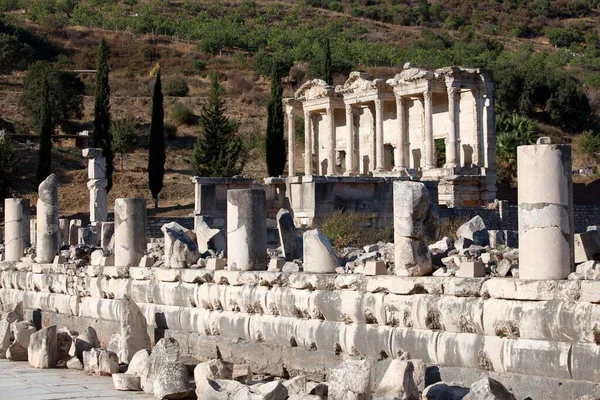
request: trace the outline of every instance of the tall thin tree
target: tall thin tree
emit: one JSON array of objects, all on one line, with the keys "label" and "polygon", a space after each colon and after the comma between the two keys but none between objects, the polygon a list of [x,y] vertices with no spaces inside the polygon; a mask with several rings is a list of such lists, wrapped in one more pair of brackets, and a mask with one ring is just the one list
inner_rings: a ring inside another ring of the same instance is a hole
[{"label": "tall thin tree", "polygon": [[268,114],[266,138],[265,144],[266,148],[266,159],[268,172],[269,176],[276,177],[282,174],[284,170],[286,161],[286,149],[284,137],[284,123],[282,97],[283,89],[281,83],[281,76],[277,66],[277,60],[274,59],[272,64],[271,83],[271,93],[268,105]]},{"label": "tall thin tree", "polygon": [[154,86],[152,102],[152,112],[149,142],[148,172],[150,189],[154,200],[154,207],[158,208],[158,197],[163,188],[164,170],[164,166],[166,158],[165,149],[164,122],[164,116],[163,99],[160,68],[156,74],[156,80]]},{"label": "tall thin tree", "polygon": [[41,95],[42,93],[42,101],[40,105],[39,116],[39,124],[37,128],[39,133],[39,144],[38,163],[36,177],[37,184],[40,184],[47,176],[51,174],[51,149],[52,147],[51,138],[53,130],[51,105],[50,102],[49,86],[47,81],[45,78],[42,82]]},{"label": "tall thin tree", "polygon": [[102,148],[102,153],[106,160],[107,191],[110,191],[112,187],[112,178],[114,167],[113,163],[114,155],[112,148],[112,135],[110,129],[110,97],[109,74],[108,60],[109,50],[106,40],[102,38],[97,49],[97,67],[95,93],[94,118],[94,145],[99,148]]}]

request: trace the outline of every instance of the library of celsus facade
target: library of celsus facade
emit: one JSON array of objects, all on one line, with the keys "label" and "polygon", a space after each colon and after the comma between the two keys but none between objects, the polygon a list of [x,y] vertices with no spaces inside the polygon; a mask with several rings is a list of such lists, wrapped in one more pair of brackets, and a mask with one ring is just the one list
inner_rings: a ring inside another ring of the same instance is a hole
[{"label": "library of celsus facade", "polygon": [[[352,72],[345,83],[334,88],[321,80],[312,80],[305,83],[297,90],[293,99],[284,99],[288,124],[288,155],[290,183],[313,181],[325,176],[330,181],[343,182],[342,177],[381,178],[385,181],[410,177],[430,182],[437,182],[439,203],[450,207],[457,206],[485,205],[496,197],[494,86],[491,73],[482,69],[447,67],[432,71],[413,67],[409,64],[392,79],[373,79],[363,72]],[[304,132],[303,165],[296,165],[293,155],[296,149],[295,122],[298,117],[304,118]],[[358,181],[349,179],[348,183]]]}]

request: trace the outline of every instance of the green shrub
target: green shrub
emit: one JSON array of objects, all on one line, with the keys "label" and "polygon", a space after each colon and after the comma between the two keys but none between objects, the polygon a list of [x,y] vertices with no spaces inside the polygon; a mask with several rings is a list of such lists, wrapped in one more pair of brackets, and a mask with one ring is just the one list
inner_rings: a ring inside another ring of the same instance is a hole
[{"label": "green shrub", "polygon": [[369,215],[359,214],[355,212],[345,212],[337,209],[329,218],[323,221],[320,227],[323,233],[332,243],[334,247],[338,250],[345,247],[361,247],[381,241],[390,242],[394,240],[393,222],[383,227],[373,227],[373,220],[376,215]]},{"label": "green shrub", "polygon": [[176,75],[174,76],[168,76],[163,79],[163,92],[168,96],[178,97],[182,97],[187,96],[189,92],[189,88],[187,83],[185,79],[180,76]]},{"label": "green shrub", "polygon": [[199,60],[194,60],[193,63],[193,67],[199,72],[203,72],[206,68],[207,65],[205,61],[201,59]]},{"label": "green shrub", "polygon": [[164,130],[165,136],[169,139],[175,139],[177,136],[177,132],[178,130],[177,126],[167,122],[165,122],[164,126]]},{"label": "green shrub", "polygon": [[585,81],[586,85],[592,88],[599,89],[600,89],[600,73],[598,73],[587,77]]},{"label": "green shrub", "polygon": [[180,102],[176,102],[171,105],[169,112],[169,117],[175,124],[180,125],[189,125],[193,124],[194,120],[194,116],[192,112],[189,107],[185,104]]}]

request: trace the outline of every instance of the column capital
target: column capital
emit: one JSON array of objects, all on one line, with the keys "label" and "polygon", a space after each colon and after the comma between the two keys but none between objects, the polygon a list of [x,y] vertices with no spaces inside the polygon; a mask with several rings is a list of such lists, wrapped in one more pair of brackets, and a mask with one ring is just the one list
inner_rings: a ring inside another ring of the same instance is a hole
[{"label": "column capital", "polygon": [[303,110],[303,113],[305,118],[309,118],[311,114],[311,111],[307,110]]},{"label": "column capital", "polygon": [[293,115],[293,111],[294,107],[290,105],[286,105],[285,108],[286,114],[289,116]]},{"label": "column capital", "polygon": [[333,105],[329,104],[330,105],[327,105],[325,109],[328,116],[333,114],[334,110],[334,109]]},{"label": "column capital", "polygon": [[456,100],[460,92],[460,88],[452,86],[449,86],[447,89],[448,94],[448,98]]},{"label": "column capital", "polygon": [[396,95],[395,100],[397,105],[401,105],[405,103],[406,102],[406,98],[405,97],[400,95]]},{"label": "column capital", "polygon": [[353,109],[353,108],[352,104],[345,104],[345,110],[346,114],[348,114],[352,113]]},{"label": "column capital", "polygon": [[376,111],[381,111],[383,108],[383,100],[379,98],[374,100],[374,103]]},{"label": "column capital", "polygon": [[423,92],[423,97],[425,101],[430,101],[432,98],[432,92],[429,90],[427,90]]}]

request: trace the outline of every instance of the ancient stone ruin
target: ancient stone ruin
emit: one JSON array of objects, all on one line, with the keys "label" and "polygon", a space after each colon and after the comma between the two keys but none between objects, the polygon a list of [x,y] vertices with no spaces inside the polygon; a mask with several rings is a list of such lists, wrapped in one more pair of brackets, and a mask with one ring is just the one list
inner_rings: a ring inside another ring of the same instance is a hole
[{"label": "ancient stone ruin", "polygon": [[[281,201],[270,185],[248,187],[241,177],[221,182],[230,190],[201,188],[201,206],[196,208],[194,231],[171,221],[161,228],[162,239],[148,238],[145,199],[118,198],[113,205],[114,223],[99,218],[108,207],[99,195],[90,204],[90,224],[59,218],[57,177],[50,175],[39,187],[35,246],[30,236],[30,207],[25,199],[5,199],[4,261],[0,262],[0,356],[15,362],[27,362],[34,368],[66,367],[94,375],[111,375],[116,389],[149,393],[159,400],[196,396],[201,399],[517,399],[573,399],[586,395],[600,396],[600,376],[595,367],[600,361],[600,267],[600,230],[574,233],[570,147],[543,142],[519,148],[519,232],[488,230],[481,216],[473,218],[456,229],[456,238],[439,238],[438,206],[425,183],[405,177],[392,183],[394,243],[377,242],[362,248],[335,249],[320,229],[299,230],[294,224],[294,211],[278,208],[271,220],[271,209]],[[277,245],[268,245],[268,229],[277,229]]]}]

